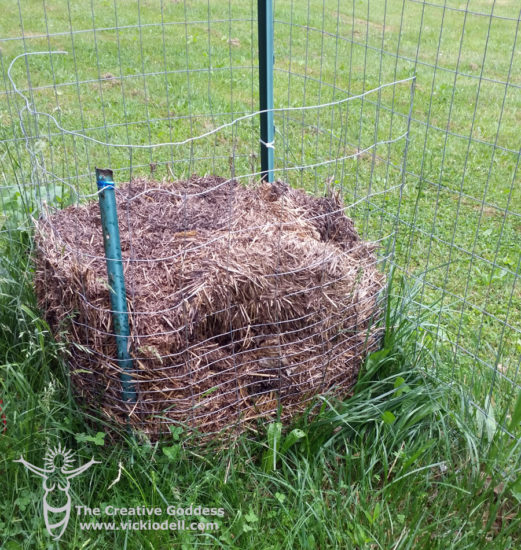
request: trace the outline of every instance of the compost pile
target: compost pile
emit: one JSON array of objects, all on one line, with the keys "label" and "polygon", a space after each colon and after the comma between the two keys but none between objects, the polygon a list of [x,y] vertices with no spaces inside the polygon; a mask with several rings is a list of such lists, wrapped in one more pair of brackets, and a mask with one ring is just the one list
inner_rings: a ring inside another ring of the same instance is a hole
[{"label": "compost pile", "polygon": [[338,196],[316,197],[280,182],[246,186],[214,176],[194,177],[186,181],[166,182],[136,179],[116,190],[126,284],[137,403],[123,402],[112,319],[98,201],[71,207],[37,221],[36,287],[39,303],[55,335],[69,343],[71,378],[79,399],[121,424],[128,422],[151,437],[166,431],[172,421],[210,435],[231,427],[236,430],[275,418],[280,404],[283,422],[305,409],[312,397],[332,390],[336,396],[346,396],[356,379],[365,355],[377,345],[377,334],[371,319],[378,310],[377,295],[385,282],[378,269],[373,244],[361,241]]}]

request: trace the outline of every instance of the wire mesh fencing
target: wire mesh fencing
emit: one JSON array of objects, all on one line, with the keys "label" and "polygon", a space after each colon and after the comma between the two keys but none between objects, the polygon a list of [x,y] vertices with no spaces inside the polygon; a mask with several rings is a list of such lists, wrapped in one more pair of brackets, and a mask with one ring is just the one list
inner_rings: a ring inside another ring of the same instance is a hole
[{"label": "wire mesh fencing", "polygon": [[[1,54],[4,90],[1,96],[3,181],[0,190],[4,244],[16,228],[34,229],[38,245],[56,260],[40,270],[42,289],[59,273],[72,293],[40,292],[42,309],[52,304],[57,327],[67,319],[74,324],[77,388],[112,417],[131,414],[140,427],[182,421],[222,428],[225,424],[277,414],[336,384],[346,393],[358,367],[340,369],[342,383],[335,379],[335,364],[349,365],[379,344],[373,321],[381,307],[386,272],[391,265],[421,284],[420,302],[436,304],[429,331],[418,332],[418,350],[429,337],[437,355],[431,371],[448,385],[463,385],[476,429],[510,411],[519,387],[520,332],[518,143],[515,122],[520,101],[519,12],[512,4],[474,1],[440,4],[411,0],[274,2],[273,142],[260,144],[258,3],[202,1],[158,2],[94,1],[80,7],[63,0],[9,7],[4,23]],[[129,405],[122,400],[105,271],[102,235],[97,217],[96,165],[114,170],[138,401]],[[273,150],[275,186],[262,185],[261,145]],[[333,229],[349,223],[352,218],[358,240],[334,240]],[[206,317],[190,317],[190,302],[196,295],[211,304]],[[243,303],[236,288],[241,277],[256,291]],[[218,294],[206,296],[202,284],[211,274]],[[259,322],[239,304],[259,302]],[[299,284],[306,306],[289,305]],[[90,277],[90,295],[74,287],[73,277],[80,286]],[[220,267],[207,267],[218,252]],[[354,289],[373,288],[362,298]],[[115,410],[99,401],[106,394]]]},{"label": "wire mesh fencing", "polygon": [[[366,204],[365,219],[371,207],[381,209],[386,195],[401,192],[408,127],[392,129],[379,112],[385,97],[394,99],[404,87],[411,113],[413,77],[363,93],[323,104],[274,109],[283,124],[269,148],[290,153],[301,136],[301,122],[293,118],[303,113],[316,119],[312,147],[330,152],[320,157],[316,153],[303,166],[279,158],[271,171],[283,177],[272,183],[262,183],[261,172],[244,172],[234,158],[251,157],[250,128],[255,112],[180,142],[148,145],[103,142],[64,128],[54,116],[35,109],[10,74],[19,58],[13,59],[8,71],[9,81],[24,106],[21,112],[25,149],[31,158],[31,177],[43,182],[29,198],[37,243],[35,284],[40,304],[55,334],[63,332],[70,343],[72,378],[75,389],[88,406],[123,424],[129,421],[148,436],[157,436],[175,422],[212,435],[232,426],[239,430],[257,420],[278,417],[284,422],[305,409],[316,394],[331,390],[344,396],[354,383],[364,357],[378,345],[376,322],[382,306],[384,278],[378,266],[392,257],[397,214],[383,211],[379,238],[368,243],[361,240],[346,212]],[[64,140],[81,138],[88,143],[89,156],[107,162],[105,151],[125,154],[129,183],[115,188],[112,171],[96,170],[98,190],[82,192],[82,187],[47,170],[50,159],[35,144],[24,116],[44,118],[63,133]],[[169,164],[169,178],[154,180],[157,162],[148,177],[134,177],[134,157],[153,148],[156,156],[189,147],[186,169],[200,173],[207,168],[204,154],[218,138],[232,145],[226,177],[194,175],[186,180],[170,181],[179,165]],[[380,185],[370,185],[345,205],[340,178],[336,180],[331,165],[339,166],[362,155],[382,155],[380,169],[393,174]],[[354,147],[343,138],[349,127],[369,126],[355,152],[345,150],[331,155],[331,142],[338,149]],[[49,181],[62,186],[73,199],[70,207],[57,210]],[[104,216],[110,215],[105,204],[116,191],[118,235],[113,234]],[[108,242],[118,241],[118,254],[109,258]],[[129,297],[128,313],[125,301],[117,301],[116,294]],[[108,189],[100,179],[108,175],[111,180]],[[119,283],[114,262],[122,265]],[[363,110],[365,99],[372,98],[370,107]]]}]

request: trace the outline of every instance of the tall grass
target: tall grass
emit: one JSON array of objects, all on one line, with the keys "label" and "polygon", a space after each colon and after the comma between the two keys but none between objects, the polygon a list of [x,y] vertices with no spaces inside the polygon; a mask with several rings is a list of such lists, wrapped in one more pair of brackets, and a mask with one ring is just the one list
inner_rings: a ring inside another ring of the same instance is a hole
[{"label": "tall grass", "polygon": [[[88,417],[73,401],[65,367],[66,350],[51,337],[47,325],[39,316],[31,284],[30,238],[26,232],[15,232],[0,259],[0,380],[8,431],[0,438],[0,541],[7,550],[40,548],[101,549],[237,548],[274,549],[378,548],[396,550],[410,548],[506,549],[519,547],[521,540],[518,507],[521,490],[519,483],[519,443],[487,423],[480,432],[478,419],[468,411],[463,389],[454,385],[451,392],[433,376],[433,365],[444,358],[429,339],[432,311],[417,301],[419,287],[396,282],[391,286],[386,314],[382,318],[383,337],[381,349],[369,356],[351,395],[343,401],[324,397],[284,433],[274,423],[223,447],[223,442],[203,446],[176,431],[172,440],[154,444],[143,438],[132,438]],[[94,458],[100,462],[71,482],[72,506],[162,507],[195,504],[226,509],[224,518],[218,518],[219,530],[201,533],[149,531],[81,531],[79,516],[73,511],[68,528],[59,543],[49,538],[43,521],[41,480],[13,461],[21,456],[40,467],[47,447],[60,443],[74,450],[79,463]],[[517,431],[521,413],[519,404],[509,417],[497,418],[498,423]]]}]

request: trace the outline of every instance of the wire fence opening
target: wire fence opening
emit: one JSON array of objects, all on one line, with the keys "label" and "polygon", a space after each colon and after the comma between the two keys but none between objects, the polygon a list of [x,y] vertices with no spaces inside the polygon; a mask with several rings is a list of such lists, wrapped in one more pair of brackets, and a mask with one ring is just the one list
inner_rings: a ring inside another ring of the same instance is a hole
[{"label": "wire fence opening", "polygon": [[[99,0],[77,6],[65,0],[47,0],[40,5],[19,2],[5,13],[0,42],[3,88],[0,94],[2,181],[0,185],[0,247],[6,251],[20,231],[29,231],[35,247],[39,303],[56,333],[70,339],[70,365],[78,395],[103,414],[157,436],[175,421],[208,432],[302,411],[317,393],[336,388],[343,395],[347,394],[367,353],[378,348],[378,321],[385,299],[386,276],[390,269],[421,284],[420,303],[436,303],[429,328],[416,333],[418,354],[428,341],[433,358],[431,374],[448,386],[464,386],[469,419],[484,438],[484,425],[504,429],[519,389],[521,296],[519,287],[521,208],[517,114],[521,100],[521,66],[518,39],[520,12],[513,4],[496,2],[434,3],[417,0],[365,0],[361,2],[275,0],[273,4],[273,107],[261,108],[259,76],[259,28],[256,2],[243,0],[231,4],[209,0],[140,2]],[[120,367],[114,339],[95,168],[110,168],[114,174],[130,327],[130,344],[137,401],[128,403],[121,396]],[[261,114],[268,112],[274,121],[273,138],[261,138]],[[262,155],[271,158],[274,183],[265,183]]]}]

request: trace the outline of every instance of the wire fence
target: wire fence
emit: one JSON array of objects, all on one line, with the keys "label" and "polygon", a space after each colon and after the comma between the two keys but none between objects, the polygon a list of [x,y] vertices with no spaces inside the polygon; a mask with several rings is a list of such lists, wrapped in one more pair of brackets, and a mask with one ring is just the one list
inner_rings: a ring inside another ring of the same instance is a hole
[{"label": "wire fence", "polygon": [[[385,281],[378,276],[392,266],[421,284],[420,302],[434,304],[430,329],[418,333],[418,348],[430,337],[436,358],[431,371],[447,384],[465,387],[471,417],[494,421],[512,407],[519,382],[521,300],[518,281],[520,259],[519,141],[515,123],[521,98],[521,68],[518,38],[520,11],[513,4],[472,0],[440,4],[411,0],[274,2],[274,143],[260,144],[257,4],[250,1],[94,2],[79,7],[63,0],[8,7],[0,39],[4,91],[0,95],[2,129],[1,238],[8,242],[14,229],[37,226],[38,245],[56,259],[50,273],[42,268],[42,289],[60,272],[62,288],[77,288],[73,293],[41,292],[43,309],[54,307],[56,327],[72,310],[82,312],[72,320],[76,357],[72,367],[83,395],[113,416],[133,414],[141,427],[183,420],[222,429],[221,416],[237,422],[302,405],[317,392],[337,385],[345,393],[353,382],[358,365],[336,372],[352,355],[359,361],[378,344],[375,315],[380,311]],[[112,334],[108,293],[101,280],[105,259],[101,232],[94,222],[99,194],[94,166],[111,167],[116,178],[134,364],[143,365],[144,379],[134,378],[139,400],[129,407],[117,392],[121,371]],[[210,272],[228,293],[212,295],[207,316],[191,318],[190,300],[205,294],[190,270],[211,276],[205,261],[220,250],[223,273]],[[232,268],[245,273],[253,266],[249,283],[261,272],[265,292],[256,296],[267,316],[251,322],[251,312],[242,312]],[[272,147],[279,196],[262,198],[260,145]],[[346,248],[345,241],[333,242],[332,226],[352,217],[360,240]],[[276,306],[300,290],[283,284],[298,279],[313,312]],[[327,201],[327,211],[314,204],[305,210],[298,188]],[[179,242],[153,247],[144,229],[159,240],[175,234]],[[254,253],[246,242],[260,234],[267,242]],[[74,272],[91,261],[92,286],[85,290],[87,272]],[[374,290],[353,302],[353,295],[367,283]],[[103,390],[115,406],[114,412],[98,399]],[[325,288],[344,289],[347,299],[328,293]],[[173,294],[151,289],[158,280]],[[138,224],[139,211],[148,213],[148,223]],[[160,232],[152,219],[169,221]],[[298,249],[302,264],[288,262]],[[302,242],[292,242],[298,224]],[[168,281],[169,266],[179,281]],[[73,212],[66,224],[60,211]],[[282,253],[287,241],[297,248]],[[248,184],[245,196],[236,182]],[[254,263],[264,254],[266,266]],[[287,252],[288,266],[278,263]],[[288,210],[299,207],[300,219]],[[271,201],[281,209],[273,214]]]}]

